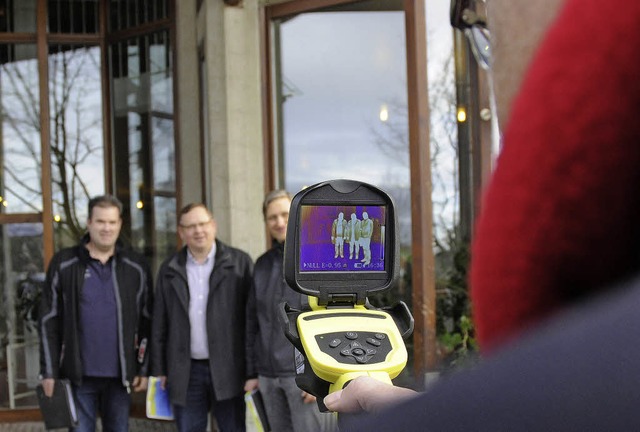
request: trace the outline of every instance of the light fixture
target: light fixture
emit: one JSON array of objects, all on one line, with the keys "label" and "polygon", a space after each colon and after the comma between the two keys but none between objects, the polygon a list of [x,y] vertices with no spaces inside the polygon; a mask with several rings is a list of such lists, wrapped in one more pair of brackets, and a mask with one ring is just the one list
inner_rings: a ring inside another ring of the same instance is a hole
[{"label": "light fixture", "polygon": [[388,107],[386,104],[382,104],[380,108],[379,117],[380,121],[384,122],[388,121],[389,118],[389,114]]},{"label": "light fixture", "polygon": [[488,108],[483,108],[480,112],[480,118],[485,121],[487,121],[491,120],[492,114],[490,109]]},{"label": "light fixture", "polygon": [[463,107],[459,107],[457,111],[457,120],[459,123],[463,123],[465,122],[467,118],[466,109]]}]

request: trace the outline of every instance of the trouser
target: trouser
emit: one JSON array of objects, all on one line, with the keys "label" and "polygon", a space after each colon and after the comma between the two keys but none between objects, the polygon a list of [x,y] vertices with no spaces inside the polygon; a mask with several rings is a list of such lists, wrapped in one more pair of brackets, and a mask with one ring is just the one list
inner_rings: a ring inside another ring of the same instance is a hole
[{"label": "trouser", "polygon": [[316,402],[305,404],[302,395],[302,390],[298,388],[295,382],[295,377],[271,377],[259,376],[259,388],[264,400],[265,408],[272,432],[328,432],[334,430],[336,424],[334,415],[330,413],[320,413]]},{"label": "trouser", "polygon": [[209,368],[208,360],[191,360],[190,374],[185,406],[173,405],[177,428],[181,432],[206,432],[209,411],[212,410],[220,432],[245,432],[245,408],[244,397],[241,395],[235,398],[224,400],[216,400]]},{"label": "trouser", "polygon": [[363,258],[361,261],[365,264],[369,264],[371,260],[371,251],[370,246],[371,238],[363,237],[361,237],[359,241],[360,245],[362,246],[363,252]]},{"label": "trouser", "polygon": [[82,384],[78,386],[73,386],[79,422],[78,426],[72,430],[76,432],[94,432],[96,428],[97,412],[100,412],[103,432],[127,432],[131,401],[130,395],[122,384],[120,378],[88,377],[83,377]]},{"label": "trouser", "polygon": [[[349,244],[349,248],[350,254],[349,259],[354,259],[352,258],[358,259],[360,246],[358,240],[354,240],[352,239]],[[355,250],[355,257],[353,256],[354,252]]]},{"label": "trouser", "polygon": [[342,237],[335,237],[335,253],[334,257],[343,257],[344,242],[344,238]]}]

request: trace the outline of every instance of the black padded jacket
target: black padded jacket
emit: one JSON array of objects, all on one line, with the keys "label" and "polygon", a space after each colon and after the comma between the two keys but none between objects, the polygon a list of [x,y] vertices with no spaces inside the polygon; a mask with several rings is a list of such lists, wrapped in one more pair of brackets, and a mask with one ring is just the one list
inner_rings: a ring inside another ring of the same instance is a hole
[{"label": "black padded jacket", "polygon": [[[89,239],[86,235],[78,245],[64,249],[55,254],[49,265],[41,299],[39,327],[41,378],[66,378],[77,385],[81,384],[83,373],[79,328],[79,304],[86,268],[91,258],[85,246]],[[123,248],[122,243],[117,243],[115,254],[111,261],[114,274],[116,300],[118,315],[119,364],[123,386],[129,388],[134,376],[146,376],[148,372],[148,362],[147,347],[151,329],[151,311],[153,304],[152,278],[147,262],[141,255]]]},{"label": "black padded jacket", "polygon": [[283,328],[278,320],[278,309],[282,302],[286,302],[294,308],[299,309],[304,305],[308,305],[307,297],[295,291],[286,284],[283,273],[283,252],[284,244],[277,244],[256,260],[252,286],[247,305],[247,330],[246,345],[248,376],[253,377],[257,375],[272,377],[292,376],[296,375],[295,351],[294,347],[284,334]]}]

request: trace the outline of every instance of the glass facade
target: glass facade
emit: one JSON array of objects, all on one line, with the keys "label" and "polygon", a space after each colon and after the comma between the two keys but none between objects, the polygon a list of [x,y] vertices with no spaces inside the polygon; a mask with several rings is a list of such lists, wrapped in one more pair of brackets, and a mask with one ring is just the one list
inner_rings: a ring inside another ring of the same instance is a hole
[{"label": "glass facade", "polygon": [[87,216],[88,198],[105,192],[103,127],[102,110],[103,105],[100,72],[100,48],[93,46],[77,46],[51,45],[49,49],[48,69],[49,73],[48,87],[49,91],[51,172],[51,178],[54,226],[56,248],[73,245],[83,235]]},{"label": "glass facade", "polygon": [[39,359],[37,346],[38,342],[36,327],[41,286],[44,279],[44,266],[42,238],[43,228],[41,223],[15,223],[0,225],[0,240],[2,247],[0,254],[0,283],[3,288],[3,294],[0,300],[0,335],[2,335],[2,351],[0,355],[2,370],[6,372],[7,391],[0,395],[2,408],[13,408],[34,404],[32,391],[37,382],[37,373],[39,365]]},{"label": "glass facade", "polygon": [[98,0],[48,0],[48,20],[49,32],[54,33],[83,34],[98,33],[99,29],[99,15],[98,10],[100,3]]},{"label": "glass facade", "polygon": [[[152,260],[154,271],[166,255],[157,255],[155,248],[175,248],[176,226],[165,226],[166,213],[161,214],[167,206],[176,208],[176,183],[173,104],[172,54],[168,31],[148,35],[126,39],[110,46],[113,117],[113,133],[120,138],[114,142],[113,153],[115,168],[115,187],[124,204],[125,212],[130,214],[130,223],[123,226],[123,237]],[[156,208],[156,203],[161,203],[161,207]]]},{"label": "glass facade", "polygon": [[[380,12],[316,12],[299,15],[279,25],[281,58],[282,142],[284,185],[289,191],[296,192],[308,185],[332,178],[348,178],[376,184],[391,193],[397,204],[403,245],[410,244],[411,227],[406,69],[404,13],[400,11]],[[315,56],[309,56],[309,50],[315,51]]]},{"label": "glass facade", "polygon": [[0,138],[0,157],[2,161],[2,172],[0,176],[0,213],[37,213],[42,211],[42,191],[41,174],[42,154],[40,142],[40,104],[38,88],[38,67],[35,44],[5,44],[0,47],[8,56],[0,65]]},{"label": "glass facade", "polygon": [[115,31],[129,29],[138,27],[145,24],[160,20],[169,18],[169,9],[167,0],[109,0],[109,31]]},{"label": "glass facade", "polygon": [[0,32],[36,32],[36,8],[37,0],[2,0],[0,3],[0,8],[4,13],[0,17]]},{"label": "glass facade", "polygon": [[[55,251],[78,242],[85,230],[89,197],[112,192],[125,203],[123,240],[148,256],[154,266],[176,248],[176,184],[172,57],[169,33],[170,29],[169,0],[142,1],[74,0],[0,0],[0,271],[0,383],[0,409],[35,406],[34,392],[39,368],[36,331],[37,307],[46,265]],[[108,27],[101,26],[101,11],[107,11]],[[45,22],[36,18],[46,12]],[[42,22],[47,28],[38,28],[36,22]]]}]

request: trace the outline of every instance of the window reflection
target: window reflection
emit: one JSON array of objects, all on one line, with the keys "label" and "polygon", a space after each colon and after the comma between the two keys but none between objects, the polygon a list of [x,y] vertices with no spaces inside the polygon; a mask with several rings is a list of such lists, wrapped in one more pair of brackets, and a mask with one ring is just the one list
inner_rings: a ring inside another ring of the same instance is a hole
[{"label": "window reflection", "polygon": [[111,0],[109,9],[110,11],[110,31],[121,30],[141,25],[150,22],[168,17],[168,0]]},{"label": "window reflection", "polygon": [[[275,50],[279,55],[275,67],[280,114],[274,127],[280,137],[279,153],[274,160],[282,161],[285,187],[295,193],[305,186],[329,179],[345,178],[363,181],[381,187],[394,198],[399,219],[401,276],[396,290],[371,298],[373,304],[391,304],[400,299],[411,305],[411,214],[405,32],[404,12],[391,8],[385,11],[311,12],[274,22],[274,32],[279,43]],[[363,2],[359,6],[374,8],[378,2]]]},{"label": "window reflection", "polygon": [[[280,91],[282,100],[282,120],[285,187],[295,193],[306,185],[333,178],[347,178],[369,182],[385,189],[393,196],[397,204],[403,244],[409,245],[411,229],[409,163],[404,12],[386,12],[312,13],[302,14],[279,24],[281,59]],[[385,107],[385,117],[380,117],[382,107]]]},{"label": "window reflection", "polygon": [[0,15],[0,32],[36,32],[36,10],[37,0],[4,0],[0,5],[3,6],[2,10],[4,13]]},{"label": "window reflection", "polygon": [[173,93],[172,89],[173,81],[171,75],[171,52],[169,45],[168,33],[162,32],[148,36],[149,51],[148,52],[149,73],[151,90],[151,107],[154,112],[173,113]]},{"label": "window reflection", "polygon": [[[404,34],[404,15],[400,12],[369,13],[365,12],[352,12],[348,14],[320,13],[301,15],[281,25],[283,94],[286,98],[283,107],[285,174],[286,187],[295,192],[305,185],[330,178],[345,177],[370,182],[396,191],[396,195],[409,186],[406,105],[406,80]],[[389,119],[384,122],[379,119],[380,107],[384,104],[398,109],[388,109]],[[309,50],[314,51],[314,56],[308,56]],[[330,30],[332,37],[327,37]]]},{"label": "window reflection", "polygon": [[166,256],[155,253],[164,249],[158,242],[169,242],[174,249],[177,237],[168,238],[154,227],[163,219],[164,208],[155,208],[159,202],[166,206],[166,201],[158,200],[158,195],[173,202],[172,212],[176,212],[175,205],[176,182],[175,175],[175,150],[173,108],[173,81],[170,62],[171,50],[167,31],[134,38],[110,46],[113,99],[114,151],[116,189],[131,217],[130,225],[123,226],[122,235],[129,240],[133,246],[151,258],[161,260]]},{"label": "window reflection", "polygon": [[0,241],[3,247],[0,251],[0,284],[5,288],[0,299],[0,364],[6,365],[8,392],[0,392],[0,407],[10,407],[31,406],[35,404],[34,392],[39,366],[36,323],[38,316],[38,306],[44,274],[42,247],[42,224],[38,223],[21,223],[0,225]]},{"label": "window reflection", "polygon": [[98,8],[99,10],[98,0],[48,0],[48,15],[49,31],[52,33],[95,33],[99,31],[98,16]]},{"label": "window reflection", "polygon": [[40,173],[41,161],[40,132],[40,117],[38,83],[38,71],[35,45],[1,45],[2,50],[11,57],[0,65],[0,156],[3,170],[0,180],[0,213],[33,213],[42,211],[42,197]]},{"label": "window reflection", "polygon": [[104,193],[102,112],[102,99],[100,75],[100,51],[98,47],[73,46],[51,46],[49,58],[49,82],[50,134],[53,207],[57,247],[75,244],[85,231],[88,199],[92,196]]},{"label": "window reflection", "polygon": [[153,156],[154,178],[154,188],[158,191],[175,191],[175,157],[173,137],[174,136],[173,125],[173,120],[170,118],[163,118],[159,116],[152,117],[153,143],[154,147]]},{"label": "window reflection", "polygon": [[164,259],[171,254],[175,252],[176,246],[177,230],[176,207],[176,199],[172,197],[157,197],[154,199],[156,212],[155,222],[156,240],[156,253],[154,257],[153,266],[154,270],[157,270]]}]

